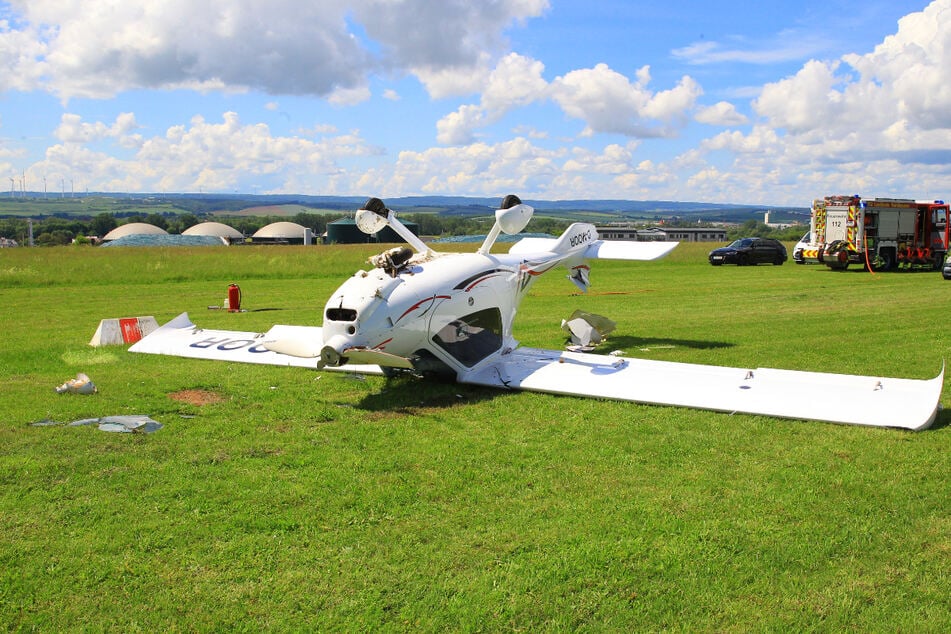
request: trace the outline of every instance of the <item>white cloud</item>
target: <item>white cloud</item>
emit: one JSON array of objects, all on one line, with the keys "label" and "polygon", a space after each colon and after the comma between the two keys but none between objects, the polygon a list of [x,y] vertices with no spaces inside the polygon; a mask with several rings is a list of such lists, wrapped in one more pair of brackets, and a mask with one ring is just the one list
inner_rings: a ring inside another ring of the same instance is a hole
[{"label": "white cloud", "polygon": [[753,103],[754,109],[761,115],[767,118],[773,126],[786,129],[794,133],[801,133],[824,128],[841,120],[842,115],[843,93],[835,88],[843,81],[835,75],[839,63],[827,63],[811,60],[794,76],[765,86],[760,96]]},{"label": "white cloud", "polygon": [[486,66],[491,55],[507,48],[502,32],[511,25],[542,14],[548,7],[548,0],[498,0],[489,4],[450,0],[435,3],[428,0],[330,0],[318,3],[289,0],[208,0],[198,3],[187,0],[81,0],[9,0],[16,22],[0,21],[0,62],[13,73],[4,73],[0,89],[45,89],[66,100],[75,97],[105,98],[136,88],[189,88],[197,90],[256,90],[271,94],[332,96],[339,102],[354,103],[370,74],[388,70],[417,74],[438,95],[455,89],[446,83],[448,76],[473,75],[472,69]]},{"label": "white cloud", "polygon": [[548,84],[542,76],[544,65],[536,60],[512,53],[502,59],[486,79],[479,105],[465,104],[437,122],[437,139],[440,143],[460,145],[473,142],[477,136],[477,130],[496,123],[510,110],[543,100],[553,100],[570,117],[582,120],[587,124],[581,136],[591,136],[597,133],[612,133],[641,138],[674,136],[686,122],[688,114],[703,91],[692,78],[686,76],[672,89],[654,93],[646,86],[651,80],[649,66],[638,69],[634,83],[605,64],[599,64],[593,68],[572,71]]},{"label": "white cloud", "polygon": [[946,194],[929,191],[924,183],[931,181],[936,170],[944,170],[951,156],[947,149],[951,143],[951,45],[947,44],[951,27],[951,0],[936,0],[923,11],[911,14],[899,21],[898,30],[866,55],[849,54],[840,62],[808,61],[796,75],[766,86],[752,106],[770,128],[782,133],[782,142],[777,147],[773,163],[802,179],[823,172],[841,173],[842,181],[860,184],[869,181],[852,168],[852,163],[864,165],[865,174],[885,173],[903,163],[905,168],[897,168],[905,193],[890,191],[889,178],[871,182],[878,193],[923,196]]},{"label": "white cloud", "polygon": [[107,97],[128,89],[191,86],[249,88],[275,94],[327,94],[337,87],[349,88],[357,85],[372,62],[366,50],[348,33],[341,19],[343,7],[281,0],[272,0],[267,7],[268,22],[262,23],[259,16],[264,8],[254,1],[212,0],[200,3],[177,0],[156,3],[145,0],[65,2],[54,0],[32,0],[15,4],[28,24],[50,26],[45,57],[49,90],[67,99],[74,96]]},{"label": "white cloud", "polygon": [[859,72],[865,85],[880,86],[887,91],[874,96],[889,99],[898,115],[915,126],[926,129],[951,127],[951,28],[951,1],[937,0],[921,11],[901,18],[897,33],[888,37],[868,55],[847,55],[843,59]]},{"label": "white cloud", "polygon": [[486,113],[484,109],[478,106],[469,104],[462,106],[456,111],[445,116],[437,122],[437,142],[448,145],[463,145],[474,142],[474,130],[485,125]]},{"label": "white cloud", "polygon": [[524,23],[527,19],[542,15],[549,7],[549,0],[496,0],[492,2],[472,2],[468,0],[444,0],[436,3],[429,0],[407,0],[396,2],[366,0],[352,3],[355,16],[365,28],[369,36],[382,45],[386,65],[408,70],[420,79],[434,98],[468,94],[478,87],[496,55],[505,51],[508,45],[501,33],[513,23]]},{"label": "white cloud", "polygon": [[44,42],[43,34],[36,28],[29,27],[21,30],[16,29],[8,20],[0,20],[0,67],[5,70],[0,75],[0,92],[11,90],[32,90],[41,80],[44,70],[43,58],[47,52],[47,47]]},{"label": "white cloud", "polygon": [[498,64],[488,78],[487,84],[482,92],[482,106],[487,110],[494,113],[505,112],[513,108],[527,105],[545,96],[547,89],[547,82],[541,77],[545,67],[541,62],[512,52],[500,60]]},{"label": "white cloud", "polygon": [[639,143],[634,142],[625,147],[615,144],[610,144],[600,152],[595,152],[587,149],[577,148],[572,152],[572,158],[564,162],[562,168],[567,172],[577,172],[618,175],[633,171],[634,167],[633,151]]},{"label": "white cloud", "polygon": [[461,144],[473,142],[475,135],[475,130],[494,123],[503,117],[511,109],[529,104],[545,97],[548,85],[542,77],[544,65],[536,60],[513,53],[501,59],[498,65],[486,78],[482,94],[481,103],[477,106],[471,104],[463,105],[455,112],[445,116],[437,124],[437,141],[446,144]]},{"label": "white cloud", "polygon": [[[120,144],[136,126],[134,114],[122,114],[112,125],[99,122],[85,122],[75,115],[64,115],[56,134],[61,142],[48,148],[44,160],[32,165],[29,171],[33,179],[47,176],[52,182],[77,178],[97,189],[121,191],[231,191],[247,179],[269,183],[268,188],[305,192],[315,191],[314,177],[340,172],[340,162],[378,154],[381,150],[366,144],[357,131],[325,137],[318,141],[298,137],[274,136],[265,124],[243,124],[236,113],[226,112],[220,122],[209,122],[198,115],[187,124],[170,127],[163,135],[137,139],[128,158],[120,158],[92,148],[93,144],[114,140]],[[329,135],[333,130],[322,129]]]},{"label": "white cloud", "polygon": [[392,168],[369,170],[357,184],[356,191],[378,192],[382,195],[391,196],[418,193],[464,194],[471,195],[495,195],[539,191],[558,171],[558,161],[564,152],[539,148],[521,137],[497,144],[475,143],[461,147],[432,148],[421,152],[402,151]]},{"label": "white cloud", "polygon": [[567,115],[584,121],[587,125],[583,134],[589,136],[595,133],[613,133],[642,138],[673,136],[703,91],[692,78],[685,76],[675,88],[653,94],[647,87],[650,71],[646,66],[639,71],[637,83],[631,83],[628,78],[602,63],[593,68],[572,71],[552,82],[551,95]]},{"label": "white cloud", "polygon": [[699,108],[695,118],[698,122],[709,125],[724,126],[734,126],[743,125],[749,122],[748,118],[737,111],[734,105],[725,101],[720,101],[712,106]]},{"label": "white cloud", "polygon": [[361,85],[350,88],[336,88],[332,93],[327,96],[327,101],[334,106],[341,107],[352,106],[368,100],[371,97],[369,89],[366,85]]},{"label": "white cloud", "polygon": [[431,97],[435,99],[442,99],[455,96],[477,94],[485,84],[490,73],[491,57],[485,53],[475,65],[465,69],[461,69],[453,67],[415,67],[412,72],[415,76],[424,86]]},{"label": "white cloud", "polygon": [[[291,0],[166,0],[12,0],[0,26],[0,62],[11,71],[0,75],[0,91],[47,91],[63,98],[112,96],[129,90],[186,87],[197,90],[317,96],[340,109],[367,101],[370,85],[389,101],[400,98],[383,80],[416,76],[433,100],[463,97],[436,115],[436,141],[449,146],[385,156],[352,128],[344,132],[324,121],[281,137],[264,124],[245,122],[235,112],[146,129],[132,113],[103,115],[101,122],[63,113],[54,132],[55,143],[29,171],[38,174],[106,189],[186,191],[248,189],[332,193],[373,192],[388,195],[428,192],[497,195],[508,191],[541,197],[634,197],[804,204],[813,196],[832,191],[948,197],[951,132],[951,0],[936,0],[921,12],[904,17],[893,34],[868,53],[804,62],[797,72],[748,92],[715,90],[735,102],[699,103],[704,91],[692,76],[653,87],[650,66],[622,73],[619,61],[564,71],[549,82],[542,58],[509,51],[506,29],[546,12],[548,0],[497,0],[487,3],[421,0],[328,0],[316,4]],[[783,62],[824,51],[819,41],[794,42],[790,32],[776,42],[720,41],[677,49],[675,59],[690,64]],[[20,140],[10,135],[10,117],[0,147],[0,169],[19,170],[13,155],[24,156],[28,133],[49,136],[49,130],[24,131]],[[687,145],[668,143],[692,122],[731,128]],[[278,101],[251,97],[211,109],[278,110]],[[432,118],[403,133],[418,148],[432,132]],[[433,104],[391,104],[390,112],[431,115]],[[557,106],[579,134],[571,138],[551,120]],[[750,118],[738,111],[739,99],[751,100]],[[300,107],[300,99],[280,99],[281,108]],[[369,105],[351,110],[353,116],[366,117]]]},{"label": "white cloud", "polygon": [[60,125],[54,132],[54,136],[64,143],[84,144],[107,138],[121,138],[127,136],[130,132],[138,127],[133,113],[121,113],[112,125],[107,125],[101,122],[89,123],[82,122],[81,116],[68,113],[62,115]]},{"label": "white cloud", "polygon": [[761,41],[752,41],[748,39],[734,38],[726,43],[708,40],[699,41],[684,47],[674,49],[671,54],[676,58],[693,65],[703,65],[729,63],[742,63],[754,65],[770,65],[783,62],[802,60],[819,55],[830,48],[829,38],[824,34],[804,32],[790,28]]}]

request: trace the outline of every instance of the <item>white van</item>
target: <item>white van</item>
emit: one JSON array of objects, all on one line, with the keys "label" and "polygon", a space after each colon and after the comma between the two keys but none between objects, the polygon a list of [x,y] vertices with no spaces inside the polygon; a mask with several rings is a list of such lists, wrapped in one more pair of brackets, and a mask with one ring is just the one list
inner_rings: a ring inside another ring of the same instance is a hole
[{"label": "white van", "polygon": [[792,257],[796,264],[804,264],[805,260],[802,255],[803,251],[810,243],[811,234],[808,230],[797,243],[794,248]]}]

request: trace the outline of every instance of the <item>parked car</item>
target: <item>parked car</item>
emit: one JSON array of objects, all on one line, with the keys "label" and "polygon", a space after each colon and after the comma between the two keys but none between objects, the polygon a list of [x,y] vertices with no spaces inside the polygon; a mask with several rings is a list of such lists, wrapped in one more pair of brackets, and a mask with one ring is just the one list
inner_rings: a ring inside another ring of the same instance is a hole
[{"label": "parked car", "polygon": [[949,253],[944,262],[942,269],[942,275],[945,280],[951,280],[951,253]]},{"label": "parked car", "polygon": [[805,259],[803,256],[803,251],[811,243],[811,232],[807,231],[797,243],[794,248],[792,257],[796,264],[805,264]]},{"label": "parked car", "polygon": [[787,259],[787,252],[785,246],[777,240],[769,238],[762,238],[748,237],[739,239],[727,246],[716,249],[709,253],[709,260],[712,265],[716,266],[726,263],[733,263],[739,265],[752,265],[762,263],[770,263],[776,265],[782,265]]}]

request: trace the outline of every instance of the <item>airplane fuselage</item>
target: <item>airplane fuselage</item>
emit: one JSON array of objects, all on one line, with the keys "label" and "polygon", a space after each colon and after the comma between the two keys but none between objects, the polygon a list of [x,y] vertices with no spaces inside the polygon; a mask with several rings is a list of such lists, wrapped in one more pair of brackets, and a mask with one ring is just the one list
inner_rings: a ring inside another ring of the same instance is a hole
[{"label": "airplane fuselage", "polygon": [[431,253],[411,260],[397,270],[378,267],[359,271],[345,282],[330,296],[323,313],[324,362],[331,366],[346,363],[349,354],[356,350],[376,351],[413,360],[424,368],[458,373],[470,370],[486,359],[517,345],[512,336],[512,323],[519,304],[535,278],[520,256],[471,253]]}]

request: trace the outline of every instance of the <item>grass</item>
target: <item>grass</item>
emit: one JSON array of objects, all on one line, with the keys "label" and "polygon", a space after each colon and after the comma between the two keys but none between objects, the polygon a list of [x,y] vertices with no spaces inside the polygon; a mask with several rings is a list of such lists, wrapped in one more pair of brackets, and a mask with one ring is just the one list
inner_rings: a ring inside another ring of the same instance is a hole
[{"label": "grass", "polygon": [[[69,631],[348,630],[710,630],[945,631],[950,627],[951,525],[946,478],[951,469],[947,412],[930,431],[912,433],[397,380],[128,354],[120,347],[93,349],[86,345],[101,318],[152,314],[162,323],[185,309],[200,326],[264,331],[273,323],[318,323],[324,298],[374,250],[363,247],[202,249],[11,249],[0,251],[0,329],[0,622],[9,630]],[[582,297],[558,272],[542,278],[520,310],[517,335],[526,345],[561,347],[560,320],[577,307],[610,316],[620,324],[605,349],[656,359],[930,378],[936,374],[951,345],[943,326],[950,286],[937,274],[836,273],[817,267],[711,267],[704,261],[708,245],[682,245],[666,260],[654,263],[593,263],[591,294]],[[102,433],[94,427],[31,427],[38,420],[68,421],[112,414],[149,414],[165,427],[152,435]],[[101,390],[95,396],[57,395],[52,389],[81,370],[91,376]],[[240,283],[249,313],[230,314],[205,308],[222,302],[231,281]],[[190,406],[167,396],[183,389],[204,389],[224,397],[217,403]]]}]

